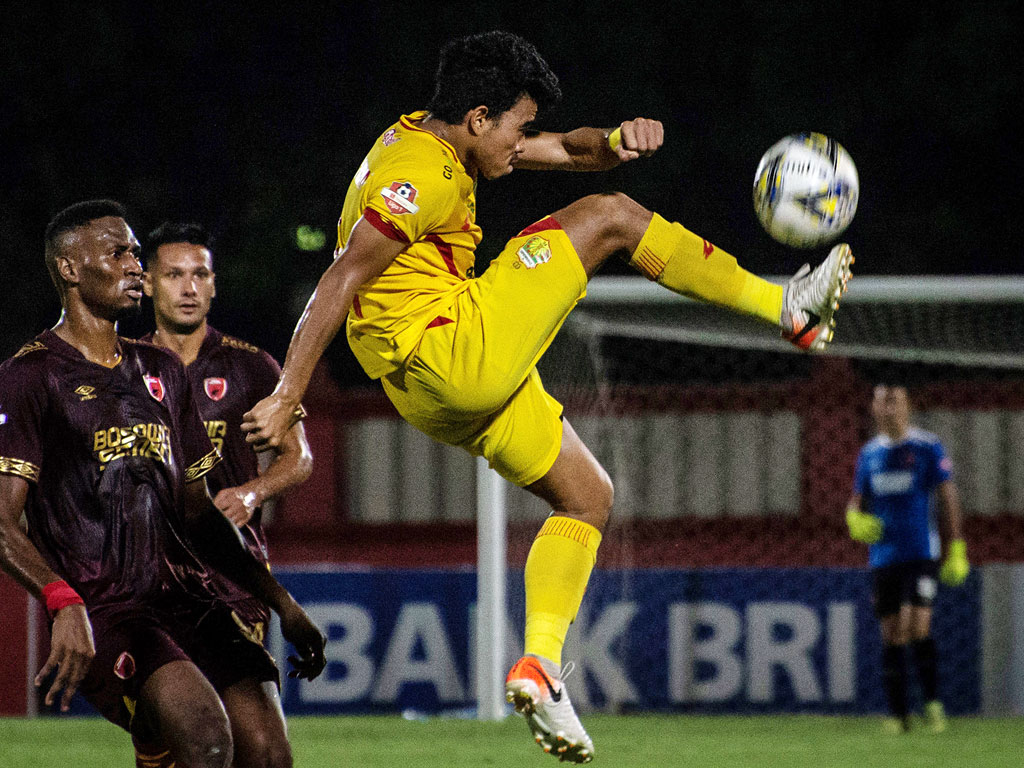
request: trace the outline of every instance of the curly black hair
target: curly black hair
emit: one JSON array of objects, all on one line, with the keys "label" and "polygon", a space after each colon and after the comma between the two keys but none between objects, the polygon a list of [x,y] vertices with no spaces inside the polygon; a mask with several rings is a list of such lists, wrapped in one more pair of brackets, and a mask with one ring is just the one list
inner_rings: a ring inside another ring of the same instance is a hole
[{"label": "curly black hair", "polygon": [[427,108],[433,117],[450,124],[460,123],[467,112],[482,104],[488,108],[489,117],[496,119],[515,105],[523,95],[530,95],[541,111],[555,104],[562,98],[557,78],[533,45],[517,35],[503,31],[493,31],[450,40],[441,50],[439,64],[435,77],[435,92]]}]

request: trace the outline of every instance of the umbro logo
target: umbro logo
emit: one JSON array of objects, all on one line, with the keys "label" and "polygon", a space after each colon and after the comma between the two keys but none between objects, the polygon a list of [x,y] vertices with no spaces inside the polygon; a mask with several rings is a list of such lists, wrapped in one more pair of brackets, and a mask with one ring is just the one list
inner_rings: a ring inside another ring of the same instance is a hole
[{"label": "umbro logo", "polygon": [[78,387],[74,390],[75,394],[79,395],[81,401],[91,400],[96,398],[95,389],[93,386],[83,385]]}]

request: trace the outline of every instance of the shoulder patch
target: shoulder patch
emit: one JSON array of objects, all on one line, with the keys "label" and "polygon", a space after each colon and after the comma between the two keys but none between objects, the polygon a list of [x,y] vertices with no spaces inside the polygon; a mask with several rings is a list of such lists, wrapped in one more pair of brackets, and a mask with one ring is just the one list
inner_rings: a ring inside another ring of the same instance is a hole
[{"label": "shoulder patch", "polygon": [[419,191],[408,181],[401,182],[395,181],[390,186],[381,190],[381,194],[389,211],[396,215],[409,213],[416,214],[419,210],[419,205],[415,203]]},{"label": "shoulder patch", "polygon": [[256,346],[235,338],[223,334],[221,342],[222,345],[254,353],[259,353],[261,350]]},{"label": "shoulder patch", "polygon": [[20,348],[13,356],[13,358],[19,358],[30,353],[48,349],[41,341],[35,340],[27,343]]}]

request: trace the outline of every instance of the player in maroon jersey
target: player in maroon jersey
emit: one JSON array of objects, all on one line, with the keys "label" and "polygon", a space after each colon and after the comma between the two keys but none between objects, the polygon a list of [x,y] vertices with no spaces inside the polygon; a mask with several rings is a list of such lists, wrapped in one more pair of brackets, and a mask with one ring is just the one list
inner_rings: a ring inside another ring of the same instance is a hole
[{"label": "player in maroon jersey", "polygon": [[[46,262],[64,309],[55,327],[36,337],[0,366],[0,565],[33,595],[45,601],[52,620],[50,653],[36,683],[57,671],[44,700],[66,708],[79,688],[104,716],[148,742],[157,739],[167,747],[167,755],[139,755],[137,764],[222,768],[232,764],[234,746],[227,708],[266,689],[264,683],[277,680],[277,669],[264,649],[243,634],[212,584],[211,565],[277,611],[285,635],[299,651],[291,675],[312,679],[324,669],[324,637],[300,607],[241,542],[237,531],[211,502],[204,478],[220,459],[208,437],[181,362],[162,348],[118,337],[117,320],[138,309],[143,289],[138,243],[119,203],[91,200],[62,210],[46,227]],[[272,759],[260,765],[291,765],[289,744],[273,741],[273,729],[259,746]],[[279,714],[265,697],[249,701],[244,714],[272,725]]]},{"label": "player in maroon jersey", "polygon": [[[243,414],[275,388],[281,369],[271,356],[257,347],[219,332],[206,322],[216,292],[211,237],[201,225],[165,222],[149,234],[145,248],[144,293],[153,300],[156,331],[142,339],[172,350],[181,358],[208,434],[223,459],[206,477],[216,505],[238,527],[250,551],[265,564],[268,560],[266,538],[261,524],[264,507],[281,493],[305,480],[311,471],[312,458],[301,422],[295,423],[277,452],[255,453],[240,428]],[[228,579],[216,578],[215,583],[233,609],[233,618],[254,639],[262,642],[271,615],[268,607]],[[241,729],[267,725],[246,717],[231,718],[237,744],[254,744],[256,739],[236,737]],[[284,734],[284,719],[274,725]]]},{"label": "player in maroon jersey", "polygon": [[[281,367],[268,353],[250,344],[219,332],[206,322],[216,292],[211,237],[199,224],[164,223],[148,235],[145,251],[144,293],[153,300],[156,331],[142,339],[175,351],[184,364],[209,436],[223,459],[207,478],[216,506],[239,527],[253,555],[266,562],[266,538],[260,522],[265,503],[308,478],[313,462],[301,422],[295,423],[277,452],[256,454],[240,429],[243,413],[275,389]],[[270,617],[260,605],[251,621],[264,622]],[[233,588],[243,602],[253,603],[252,596]]]}]

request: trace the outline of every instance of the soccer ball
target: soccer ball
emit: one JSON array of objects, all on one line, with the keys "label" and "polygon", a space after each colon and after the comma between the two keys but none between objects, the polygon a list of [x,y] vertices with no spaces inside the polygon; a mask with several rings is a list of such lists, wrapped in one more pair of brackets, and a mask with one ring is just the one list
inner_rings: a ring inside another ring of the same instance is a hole
[{"label": "soccer ball", "polygon": [[859,181],[856,168],[850,156],[838,142],[820,133],[802,133],[787,136],[768,149],[761,159],[756,172],[753,189],[753,198],[756,214],[767,233],[780,243],[799,248],[810,248],[826,244],[837,238],[850,224],[856,211],[859,193]]}]

